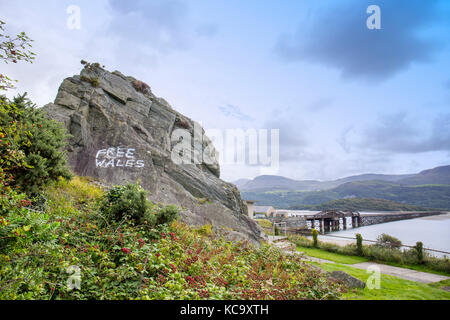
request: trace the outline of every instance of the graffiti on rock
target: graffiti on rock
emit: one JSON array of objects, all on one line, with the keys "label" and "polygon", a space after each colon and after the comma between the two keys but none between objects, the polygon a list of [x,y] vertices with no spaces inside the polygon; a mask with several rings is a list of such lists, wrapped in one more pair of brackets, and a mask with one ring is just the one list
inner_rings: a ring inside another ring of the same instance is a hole
[{"label": "graffiti on rock", "polygon": [[110,147],[111,148],[98,150],[96,154],[96,160],[95,158],[97,168],[144,168],[145,164],[144,160],[136,160],[136,149],[132,148]]}]

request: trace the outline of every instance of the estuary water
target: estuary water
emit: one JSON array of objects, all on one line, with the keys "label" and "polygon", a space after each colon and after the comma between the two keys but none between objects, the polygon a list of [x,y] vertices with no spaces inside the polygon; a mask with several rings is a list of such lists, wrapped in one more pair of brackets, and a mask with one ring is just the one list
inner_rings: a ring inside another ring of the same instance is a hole
[{"label": "estuary water", "polygon": [[[379,235],[385,233],[395,237],[401,240],[403,244],[414,246],[419,241],[423,242],[425,248],[440,250],[450,252],[450,213],[447,214],[406,220],[397,221],[373,225],[352,229],[352,228],[342,231],[333,232],[328,235],[351,237],[355,238],[356,233],[360,233],[364,239],[371,240],[376,240]],[[443,256],[444,254],[433,252],[429,252],[436,256]]]}]

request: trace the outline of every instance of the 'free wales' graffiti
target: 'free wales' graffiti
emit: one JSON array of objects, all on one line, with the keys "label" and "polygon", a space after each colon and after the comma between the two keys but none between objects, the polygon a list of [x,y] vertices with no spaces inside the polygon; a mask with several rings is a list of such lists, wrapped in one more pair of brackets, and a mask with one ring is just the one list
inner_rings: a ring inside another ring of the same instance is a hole
[{"label": "'free wales' graffiti", "polygon": [[144,168],[145,166],[144,160],[137,160],[135,155],[136,149],[131,148],[111,147],[111,148],[99,150],[96,155],[96,168],[119,168],[121,167],[126,168]]}]

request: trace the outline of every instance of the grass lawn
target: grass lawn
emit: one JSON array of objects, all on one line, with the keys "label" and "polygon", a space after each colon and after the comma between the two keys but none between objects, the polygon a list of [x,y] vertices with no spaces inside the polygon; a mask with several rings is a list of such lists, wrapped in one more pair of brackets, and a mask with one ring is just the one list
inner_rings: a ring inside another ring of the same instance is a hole
[{"label": "grass lawn", "polygon": [[[402,279],[392,276],[381,274],[381,288],[371,290],[367,288],[354,290],[344,295],[344,299],[357,300],[450,300],[450,292],[444,291],[441,287],[450,285],[450,281],[448,280],[439,283],[427,284],[420,283]],[[365,270],[357,269],[347,265],[339,264],[319,264],[313,263],[326,271],[330,271],[341,270],[365,282],[371,274],[365,272]]]},{"label": "grass lawn", "polygon": [[[364,257],[354,256],[349,256],[337,253],[329,252],[323,249],[311,248],[297,246],[297,251],[306,253],[304,254],[311,257],[313,257],[328,260],[338,263],[347,264],[354,264],[358,263],[371,261],[370,259]],[[442,275],[446,276],[450,276],[448,273],[434,270],[426,266],[422,265],[405,265],[397,263],[392,262],[380,261],[373,261],[378,263],[383,264],[424,272]]]},{"label": "grass lawn", "polygon": [[321,249],[313,248],[309,248],[297,246],[297,251],[305,253],[305,255],[312,257],[328,260],[339,263],[346,264],[353,264],[365,262],[369,261],[369,259],[363,257],[355,256],[349,256],[336,253],[329,252]]}]

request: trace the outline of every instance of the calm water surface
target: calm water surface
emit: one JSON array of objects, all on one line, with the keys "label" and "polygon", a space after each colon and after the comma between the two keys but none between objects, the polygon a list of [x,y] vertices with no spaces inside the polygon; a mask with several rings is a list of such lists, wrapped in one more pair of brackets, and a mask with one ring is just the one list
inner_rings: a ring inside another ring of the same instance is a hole
[{"label": "calm water surface", "polygon": [[[401,240],[404,245],[415,245],[417,241],[422,241],[425,247],[450,252],[450,212],[444,215],[427,217],[414,219],[397,221],[351,229],[345,231],[333,232],[330,235],[355,237],[356,233],[360,233],[364,239],[375,240],[380,234],[385,233],[393,236]],[[440,253],[432,253],[437,256],[442,256]]]}]

